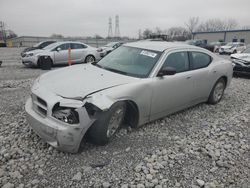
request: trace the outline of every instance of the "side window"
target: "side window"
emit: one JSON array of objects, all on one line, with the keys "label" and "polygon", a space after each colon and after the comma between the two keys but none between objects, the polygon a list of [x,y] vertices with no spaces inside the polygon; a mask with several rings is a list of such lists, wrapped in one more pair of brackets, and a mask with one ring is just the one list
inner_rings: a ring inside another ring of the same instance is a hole
[{"label": "side window", "polygon": [[208,55],[204,53],[200,52],[191,52],[192,64],[192,69],[196,69],[203,68],[208,66],[212,60],[212,58]]},{"label": "side window", "polygon": [[66,44],[62,44],[56,47],[55,50],[58,48],[61,48],[61,50],[69,50],[67,49],[71,46],[70,45],[69,43],[64,43]]},{"label": "side window", "polygon": [[174,52],[176,53],[172,53],[169,55],[168,56],[163,65],[163,67],[171,67],[175,68],[177,73],[182,72],[189,70],[189,64],[188,53],[186,52]]},{"label": "side window", "polygon": [[86,46],[78,43],[71,43],[71,49],[81,49],[86,48]]}]

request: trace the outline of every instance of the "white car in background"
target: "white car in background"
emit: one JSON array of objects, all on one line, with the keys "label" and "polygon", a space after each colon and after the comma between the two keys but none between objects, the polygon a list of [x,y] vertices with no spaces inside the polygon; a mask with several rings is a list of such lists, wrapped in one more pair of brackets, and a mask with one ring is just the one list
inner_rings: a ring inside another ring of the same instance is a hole
[{"label": "white car in background", "polygon": [[21,59],[22,63],[26,66],[30,66],[28,67],[35,66],[40,67],[42,62],[41,57],[44,56],[48,57],[51,63],[51,65],[60,64],[66,64],[68,63],[69,55],[68,49],[70,48],[71,49],[71,53],[70,57],[72,64],[77,63],[85,63],[97,61],[101,59],[100,54],[97,48],[92,47],[80,42],[76,42],[69,41],[65,42],[58,42],[51,44],[46,47],[42,49],[39,49],[24,53],[24,54]]},{"label": "white car in background", "polygon": [[102,57],[106,55],[115,49],[119,47],[124,43],[122,42],[112,42],[107,44],[104,46],[99,48],[102,50],[101,57],[102,55]]},{"label": "white car in background", "polygon": [[236,53],[241,52],[246,49],[246,45],[244,43],[240,42],[229,42],[231,43],[227,43],[225,46],[221,46],[219,50],[219,54],[232,54]]}]

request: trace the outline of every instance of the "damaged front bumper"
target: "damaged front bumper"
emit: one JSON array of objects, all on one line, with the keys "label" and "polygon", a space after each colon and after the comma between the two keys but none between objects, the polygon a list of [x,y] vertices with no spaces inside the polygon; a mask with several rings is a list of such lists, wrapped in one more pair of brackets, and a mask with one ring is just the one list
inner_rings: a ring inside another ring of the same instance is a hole
[{"label": "damaged front bumper", "polygon": [[233,68],[234,66],[233,71],[234,73],[241,74],[250,75],[250,62],[246,62],[242,60],[236,59],[234,59],[232,60],[233,64]]},{"label": "damaged front bumper", "polygon": [[[68,152],[72,153],[76,153],[79,149],[82,139],[89,127],[93,124],[94,120],[90,118],[84,106],[79,107],[76,109],[79,115],[79,124],[68,124],[59,120],[52,116],[52,109],[55,104],[53,102],[50,106],[48,103],[47,109],[48,107],[46,114],[39,113],[37,106],[37,101],[34,101],[33,97],[30,97],[27,101],[25,107],[26,112],[27,116],[27,120],[29,124],[36,133],[46,142],[59,150]],[[69,100],[67,100],[65,104],[69,104]],[[63,104],[63,100],[61,97],[62,102]]]}]

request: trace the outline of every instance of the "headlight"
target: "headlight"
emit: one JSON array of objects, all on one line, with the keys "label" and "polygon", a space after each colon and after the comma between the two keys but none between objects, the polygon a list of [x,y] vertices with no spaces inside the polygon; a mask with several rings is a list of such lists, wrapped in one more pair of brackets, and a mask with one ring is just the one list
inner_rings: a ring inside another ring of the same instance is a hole
[{"label": "headlight", "polygon": [[76,109],[64,107],[59,107],[58,103],[53,109],[52,116],[61,121],[69,124],[75,124],[79,123],[79,115],[77,111],[74,110]]}]

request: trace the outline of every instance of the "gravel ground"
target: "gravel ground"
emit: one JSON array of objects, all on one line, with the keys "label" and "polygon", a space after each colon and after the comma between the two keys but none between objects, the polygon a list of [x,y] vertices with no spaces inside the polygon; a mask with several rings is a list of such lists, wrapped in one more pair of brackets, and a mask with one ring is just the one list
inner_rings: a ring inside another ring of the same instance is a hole
[{"label": "gravel ground", "polygon": [[30,93],[30,87],[34,79],[45,71],[34,69],[25,68],[18,62],[21,49],[14,49],[0,48],[0,58],[3,62],[0,72],[0,187],[8,188],[15,187],[118,187],[124,188],[129,187],[139,188],[150,187],[189,187],[196,188],[203,187],[207,188],[224,187],[246,188],[250,187],[250,98],[250,79],[234,78],[223,99],[220,103],[214,106],[205,104],[201,104],[157,121],[148,124],[138,129],[122,129],[114,140],[106,146],[96,146],[86,143],[79,154],[70,154],[57,151],[44,142],[30,130],[25,118],[24,107],[25,102]]}]

